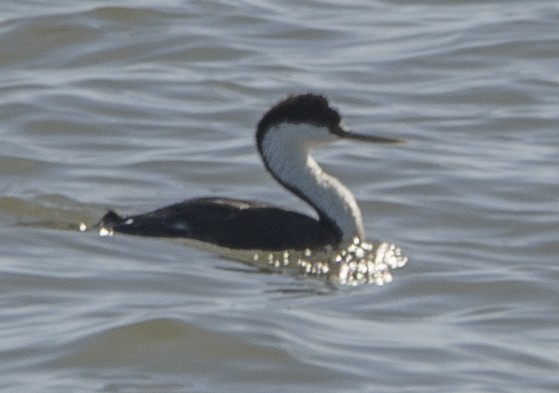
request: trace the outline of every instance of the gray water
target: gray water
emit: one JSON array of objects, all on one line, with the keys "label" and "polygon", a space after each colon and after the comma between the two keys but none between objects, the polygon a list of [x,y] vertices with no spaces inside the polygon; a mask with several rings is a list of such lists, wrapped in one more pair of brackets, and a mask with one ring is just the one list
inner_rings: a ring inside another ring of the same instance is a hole
[{"label": "gray water", "polygon": [[[555,392],[559,391],[558,297],[559,205],[559,115],[559,6],[555,0],[515,1],[243,1],[6,1],[0,7],[0,244],[0,391],[13,392]],[[213,195],[262,200],[310,213],[309,209],[274,182],[262,167],[253,144],[254,126],[264,111],[287,94],[311,91],[326,94],[343,115],[346,124],[356,131],[408,139],[406,146],[370,146],[342,142],[315,154],[326,170],[344,180],[360,202],[369,241],[392,240],[408,254],[408,265],[393,272],[393,281],[387,285],[331,286],[319,279],[288,273],[267,273],[175,242],[124,236],[101,237],[95,232],[78,232],[79,223],[95,223],[110,206],[122,213],[135,213],[198,196]]]}]

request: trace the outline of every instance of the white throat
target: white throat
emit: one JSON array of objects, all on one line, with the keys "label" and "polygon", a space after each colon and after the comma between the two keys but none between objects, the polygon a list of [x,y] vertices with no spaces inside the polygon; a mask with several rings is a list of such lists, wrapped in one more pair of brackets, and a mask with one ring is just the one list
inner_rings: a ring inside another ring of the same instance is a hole
[{"label": "white throat", "polygon": [[353,194],[338,180],[324,172],[315,160],[309,154],[311,148],[320,146],[340,139],[322,127],[305,124],[283,123],[268,130],[261,143],[261,149],[268,167],[273,174],[289,187],[297,190],[320,214],[325,216],[338,227],[342,235],[342,242],[351,241],[356,237],[363,239],[364,233],[361,212]]}]

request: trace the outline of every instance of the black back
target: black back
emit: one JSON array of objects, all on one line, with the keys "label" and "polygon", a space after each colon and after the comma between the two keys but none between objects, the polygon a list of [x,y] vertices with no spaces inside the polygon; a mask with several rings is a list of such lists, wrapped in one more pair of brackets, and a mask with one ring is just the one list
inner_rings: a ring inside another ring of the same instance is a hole
[{"label": "black back", "polygon": [[338,233],[327,230],[316,220],[306,215],[256,202],[221,198],[196,198],[147,213],[123,218],[110,210],[102,219],[97,226],[125,234],[155,237],[189,238],[233,249],[282,250],[292,249],[296,250],[315,249],[338,244],[340,240]]}]

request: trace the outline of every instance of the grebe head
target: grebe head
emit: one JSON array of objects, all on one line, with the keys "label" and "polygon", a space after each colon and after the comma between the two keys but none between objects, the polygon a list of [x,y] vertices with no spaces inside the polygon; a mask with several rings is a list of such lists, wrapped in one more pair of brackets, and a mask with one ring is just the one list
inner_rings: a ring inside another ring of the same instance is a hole
[{"label": "grebe head", "polygon": [[286,133],[285,138],[279,137],[285,144],[289,139],[293,143],[304,148],[310,148],[333,142],[340,139],[352,139],[366,142],[379,143],[402,143],[403,140],[376,136],[359,134],[349,131],[342,125],[340,114],[330,106],[326,98],[322,96],[313,94],[290,96],[273,107],[264,115],[258,124],[256,136],[259,151],[263,156],[262,142],[268,138],[270,133]]}]

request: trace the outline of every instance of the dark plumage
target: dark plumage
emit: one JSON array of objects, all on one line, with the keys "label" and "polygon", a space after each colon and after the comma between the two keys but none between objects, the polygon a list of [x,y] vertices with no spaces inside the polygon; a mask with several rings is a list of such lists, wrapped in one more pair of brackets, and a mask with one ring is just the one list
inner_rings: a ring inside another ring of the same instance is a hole
[{"label": "dark plumage", "polygon": [[264,115],[258,123],[256,137],[257,141],[262,140],[263,134],[272,127],[281,123],[286,122],[297,124],[300,123],[307,123],[328,128],[332,132],[336,133],[339,132],[341,118],[338,112],[334,109],[330,107],[326,98],[322,96],[313,94],[306,94],[302,95],[291,96],[277,104]]},{"label": "dark plumage", "polygon": [[329,244],[337,244],[340,240],[338,236],[322,227],[318,221],[306,215],[256,202],[221,198],[197,198],[156,210],[145,214],[122,217],[110,210],[101,220],[98,226],[112,231],[135,235],[155,237],[187,238],[207,242],[234,249],[251,249],[274,250],[294,249],[299,250],[321,248]]}]

